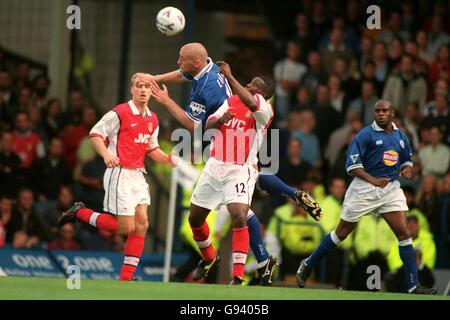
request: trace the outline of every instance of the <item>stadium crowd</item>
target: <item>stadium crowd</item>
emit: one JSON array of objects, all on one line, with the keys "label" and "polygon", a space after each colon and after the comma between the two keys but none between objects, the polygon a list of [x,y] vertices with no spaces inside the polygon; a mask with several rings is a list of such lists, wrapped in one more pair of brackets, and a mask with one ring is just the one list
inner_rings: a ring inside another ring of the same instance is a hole
[{"label": "stadium crowd", "polygon": [[[346,151],[352,138],[364,127],[373,123],[372,109],[376,101],[382,98],[392,101],[396,110],[396,125],[406,132],[414,149],[414,176],[411,181],[401,180],[409,207],[408,227],[413,235],[421,275],[426,278],[434,268],[450,268],[450,25],[450,8],[442,2],[436,2],[427,13],[416,1],[403,1],[399,7],[383,11],[382,30],[367,30],[360,1],[352,0],[338,13],[328,11],[327,1],[300,1],[303,5],[293,22],[295,31],[283,44],[283,57],[274,64],[273,75],[276,82],[276,92],[273,102],[277,117],[271,129],[280,129],[280,169],[277,175],[289,184],[310,192],[323,208],[324,219],[316,223],[300,208],[284,199],[259,194],[255,203],[263,203],[260,215],[269,249],[281,259],[279,278],[287,280],[294,275],[300,260],[310,254],[319,243],[324,234],[333,230],[338,221],[343,198],[350,179],[344,169]],[[70,208],[76,198],[95,210],[102,211],[104,162],[96,154],[87,136],[100,115],[80,90],[71,90],[67,104],[47,94],[51,81],[44,73],[31,77],[32,71],[28,62],[10,63],[0,49],[0,247],[29,248],[37,245],[53,249],[123,250],[123,237],[96,230],[85,225],[58,226],[59,213]],[[346,240],[329,262],[337,267],[316,277],[320,280],[358,289],[358,275],[365,274],[365,266],[372,264],[384,266],[384,272],[390,271],[391,284],[395,286],[395,274],[400,267],[394,235],[382,219],[369,216],[362,219],[353,237]],[[156,166],[155,174],[162,173]]]}]

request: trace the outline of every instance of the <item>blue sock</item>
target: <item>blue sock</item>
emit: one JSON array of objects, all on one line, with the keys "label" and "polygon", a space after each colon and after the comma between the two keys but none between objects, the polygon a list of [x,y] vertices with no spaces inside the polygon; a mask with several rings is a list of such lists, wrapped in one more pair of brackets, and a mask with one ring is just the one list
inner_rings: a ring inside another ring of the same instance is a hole
[{"label": "blue sock", "polygon": [[314,251],[307,259],[305,262],[308,267],[312,268],[323,258],[335,249],[337,245],[341,242],[337,237],[333,231],[332,233],[328,234],[322,239],[320,244],[319,245]]},{"label": "blue sock", "polygon": [[406,278],[406,288],[409,290],[413,289],[418,283],[418,278],[416,262],[416,254],[414,249],[412,245],[412,241],[411,238],[403,241],[399,241],[399,251],[401,259],[403,262]]},{"label": "blue sock", "polygon": [[269,255],[265,247],[261,232],[261,226],[259,221],[256,216],[253,212],[249,211],[247,218],[247,224],[249,232],[250,242],[250,246],[255,256],[258,263],[264,262],[268,259]]},{"label": "blue sock", "polygon": [[267,192],[272,195],[280,195],[294,199],[297,190],[291,187],[286,184],[276,176],[272,174],[268,173],[260,172],[258,179],[258,183],[261,189]]}]

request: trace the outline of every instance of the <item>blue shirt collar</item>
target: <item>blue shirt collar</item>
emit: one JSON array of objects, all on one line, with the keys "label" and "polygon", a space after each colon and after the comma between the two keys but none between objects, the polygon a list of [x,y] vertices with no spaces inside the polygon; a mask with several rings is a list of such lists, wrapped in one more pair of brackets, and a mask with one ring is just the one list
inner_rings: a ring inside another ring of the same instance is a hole
[{"label": "blue shirt collar", "polygon": [[214,64],[212,61],[212,60],[209,56],[207,60],[210,62],[194,77],[194,80],[198,81],[203,75],[211,70]]}]

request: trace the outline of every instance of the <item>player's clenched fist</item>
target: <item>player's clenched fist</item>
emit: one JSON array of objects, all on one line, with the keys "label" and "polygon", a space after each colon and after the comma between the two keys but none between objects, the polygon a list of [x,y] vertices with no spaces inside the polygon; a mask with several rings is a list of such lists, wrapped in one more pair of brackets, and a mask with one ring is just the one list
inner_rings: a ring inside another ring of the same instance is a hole
[{"label": "player's clenched fist", "polygon": [[379,178],[374,178],[371,182],[374,186],[383,188],[387,186],[387,185],[390,181],[389,178],[383,177]]},{"label": "player's clenched fist", "polygon": [[228,78],[231,74],[231,70],[229,64],[223,61],[217,61],[216,64],[220,67],[220,71],[224,76]]},{"label": "player's clenched fist", "polygon": [[224,124],[228,123],[230,120],[234,118],[234,115],[227,111],[228,112],[226,112],[218,119],[219,123]]},{"label": "player's clenched fist", "polygon": [[112,167],[118,166],[120,163],[120,159],[116,156],[112,154],[109,153],[104,156],[104,161],[107,167],[111,168]]}]

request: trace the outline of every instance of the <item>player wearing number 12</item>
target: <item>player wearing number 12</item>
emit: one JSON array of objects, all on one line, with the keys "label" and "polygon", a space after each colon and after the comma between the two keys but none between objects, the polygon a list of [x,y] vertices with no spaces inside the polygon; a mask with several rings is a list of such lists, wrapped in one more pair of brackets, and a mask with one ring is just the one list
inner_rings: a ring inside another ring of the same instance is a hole
[{"label": "player wearing number 12", "polygon": [[203,238],[207,240],[197,243],[205,261],[213,261],[216,257],[215,249],[209,241],[209,232],[205,221],[210,211],[221,205],[226,205],[231,217],[233,226],[232,244],[233,260],[232,284],[238,285],[242,283],[245,264],[249,247],[249,233],[247,225],[247,217],[255,185],[258,176],[257,161],[257,154],[265,133],[273,118],[274,114],[272,107],[266,100],[273,94],[273,84],[271,80],[261,77],[256,77],[244,88],[234,79],[226,63],[220,63],[224,74],[227,78],[235,94],[225,101],[222,106],[207,119],[206,129],[217,129],[213,136],[211,152],[211,157],[207,162],[191,198],[191,209],[189,220],[195,239]]}]

